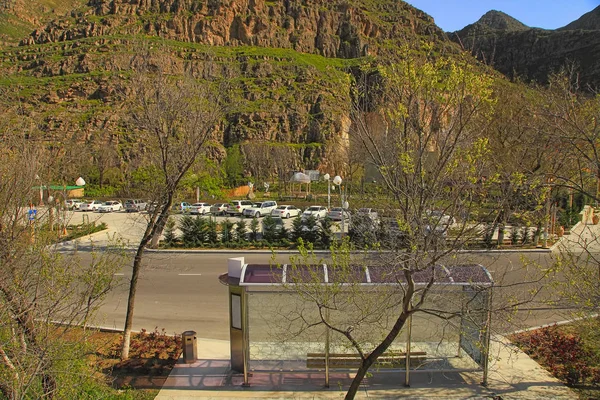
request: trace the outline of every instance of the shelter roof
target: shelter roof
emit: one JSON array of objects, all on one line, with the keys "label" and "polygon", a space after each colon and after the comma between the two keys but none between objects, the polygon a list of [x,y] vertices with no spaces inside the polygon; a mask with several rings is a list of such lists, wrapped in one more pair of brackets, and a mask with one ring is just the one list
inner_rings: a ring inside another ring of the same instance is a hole
[{"label": "shelter roof", "polygon": [[[386,285],[405,284],[407,275],[404,270],[395,266],[372,266],[354,265],[342,267],[324,264],[302,265],[293,265],[245,264],[242,269],[240,279],[233,279],[225,274],[220,278],[222,283],[243,286],[265,286],[303,284],[310,283],[337,284]],[[493,279],[485,267],[479,264],[468,264],[446,266],[438,265],[412,273],[412,278],[416,284],[427,284],[433,277],[435,285],[458,285],[489,286],[493,284]]]}]

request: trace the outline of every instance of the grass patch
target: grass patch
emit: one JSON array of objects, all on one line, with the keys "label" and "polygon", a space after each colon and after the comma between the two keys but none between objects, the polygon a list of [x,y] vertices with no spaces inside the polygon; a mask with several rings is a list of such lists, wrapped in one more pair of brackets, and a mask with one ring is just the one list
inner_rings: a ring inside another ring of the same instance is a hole
[{"label": "grass patch", "polygon": [[97,225],[96,222],[84,223],[77,225],[69,225],[67,229],[68,235],[60,238],[61,241],[69,241],[92,234],[98,232],[102,231],[107,229],[107,225],[103,222]]}]

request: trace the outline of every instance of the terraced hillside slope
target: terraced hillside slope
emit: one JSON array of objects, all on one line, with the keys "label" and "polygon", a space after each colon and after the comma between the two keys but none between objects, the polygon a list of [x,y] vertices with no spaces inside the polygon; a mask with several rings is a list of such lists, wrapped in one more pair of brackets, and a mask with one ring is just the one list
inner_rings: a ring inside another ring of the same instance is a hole
[{"label": "terraced hillside slope", "polygon": [[230,100],[233,108],[214,136],[212,158],[222,160],[233,145],[250,146],[257,143],[288,147],[293,154],[285,168],[325,168],[342,162],[336,149],[347,140],[349,125],[347,112],[350,102],[350,86],[360,65],[387,62],[401,47],[422,56],[425,43],[430,54],[460,54],[458,47],[449,41],[429,16],[401,1],[261,0],[90,0],[62,18],[55,19],[22,38],[19,46],[5,46],[2,50],[0,87],[6,107],[18,104],[20,115],[30,120],[36,135],[43,139],[63,142],[68,139],[85,146],[76,146],[75,163],[98,162],[106,157],[106,149],[114,149],[117,169],[126,174],[135,167],[134,138],[122,124],[123,102],[127,96],[127,84],[135,57],[144,52],[162,58],[172,74],[188,73],[199,79],[226,80],[236,87]]}]

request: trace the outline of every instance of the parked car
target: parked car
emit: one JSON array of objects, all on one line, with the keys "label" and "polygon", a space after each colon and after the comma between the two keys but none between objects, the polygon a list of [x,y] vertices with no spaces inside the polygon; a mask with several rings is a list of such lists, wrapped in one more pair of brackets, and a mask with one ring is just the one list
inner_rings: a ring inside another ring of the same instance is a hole
[{"label": "parked car", "polygon": [[154,201],[150,202],[148,202],[146,208],[147,213],[151,214],[155,211],[158,206],[158,202]]},{"label": "parked car", "polygon": [[328,210],[326,207],[322,206],[309,206],[302,214],[302,218],[307,218],[312,215],[313,216],[318,220],[318,219],[325,218],[327,215]]},{"label": "parked car", "polygon": [[126,212],[137,212],[145,210],[147,208],[147,204],[145,201],[137,199],[129,199],[125,201],[124,207]]},{"label": "parked car", "polygon": [[97,211],[99,207],[103,204],[101,201],[93,200],[92,200],[84,202],[79,205],[79,210],[84,212],[89,211]]},{"label": "parked car", "polygon": [[106,201],[99,207],[98,208],[98,212],[108,212],[119,211],[123,208],[122,204],[118,201]]},{"label": "parked car", "polygon": [[190,204],[186,202],[181,202],[177,203],[172,206],[172,210],[178,212],[182,213],[186,213],[189,212],[191,208],[191,204]]},{"label": "parked car", "polygon": [[243,210],[242,215],[249,217],[254,217],[256,218],[271,214],[273,210],[275,210],[278,204],[274,201],[263,201],[265,202],[254,203],[254,205]]},{"label": "parked car", "polygon": [[215,215],[223,215],[226,213],[227,209],[227,203],[216,203],[210,207],[210,212]]},{"label": "parked car", "polygon": [[67,209],[75,210],[79,209],[80,204],[84,202],[80,199],[69,199],[67,200],[66,201],[66,205]]},{"label": "parked car", "polygon": [[377,211],[371,208],[359,208],[356,212],[356,214],[367,216],[369,218],[375,223],[379,223],[379,217]]},{"label": "parked car", "polygon": [[350,213],[346,210],[340,207],[334,207],[328,212],[327,216],[331,219],[335,221],[341,221],[342,219],[346,220],[350,218]]},{"label": "parked car", "polygon": [[429,220],[431,224],[440,225],[444,227],[449,227],[456,223],[454,217],[445,214],[441,211],[437,210],[427,210],[425,214],[427,219]]},{"label": "parked car", "polygon": [[203,215],[209,213],[210,213],[211,204],[205,203],[199,202],[201,203],[195,203],[190,206],[189,210],[190,214],[194,214]]},{"label": "parked car", "polygon": [[446,238],[448,234],[448,231],[455,222],[455,220],[452,216],[444,214],[442,211],[432,210],[427,210],[424,217],[423,222],[423,233],[425,237],[429,236],[433,234],[437,237]]},{"label": "parked car", "polygon": [[232,200],[228,205],[226,213],[230,215],[241,215],[244,209],[254,206],[252,202],[247,200]]},{"label": "parked car", "polygon": [[274,217],[288,218],[297,216],[301,213],[300,209],[293,205],[278,205],[270,214]]}]

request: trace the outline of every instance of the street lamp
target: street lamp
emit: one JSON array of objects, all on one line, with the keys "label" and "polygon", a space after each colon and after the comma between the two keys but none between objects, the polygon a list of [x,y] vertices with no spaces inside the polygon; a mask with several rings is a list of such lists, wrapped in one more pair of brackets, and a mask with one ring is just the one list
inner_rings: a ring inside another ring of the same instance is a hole
[{"label": "street lamp", "polygon": [[329,174],[325,174],[323,177],[324,180],[327,181],[328,197],[328,209],[329,211],[331,207],[330,194],[331,185],[330,182],[330,176]]},{"label": "street lamp", "polygon": [[345,222],[344,214],[344,210],[348,208],[349,206],[348,202],[345,202],[342,193],[342,188],[341,186],[342,182],[342,178],[338,175],[333,178],[332,182],[339,187],[340,195],[341,209],[342,207],[341,216],[341,235],[342,239],[345,231],[344,221]]}]

